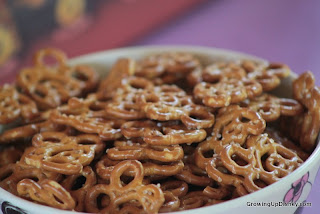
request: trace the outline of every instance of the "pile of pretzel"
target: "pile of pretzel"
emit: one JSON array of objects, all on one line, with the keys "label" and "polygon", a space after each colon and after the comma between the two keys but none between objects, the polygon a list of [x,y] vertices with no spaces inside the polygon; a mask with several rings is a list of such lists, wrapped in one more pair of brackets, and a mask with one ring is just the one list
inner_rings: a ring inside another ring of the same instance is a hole
[{"label": "pile of pretzel", "polygon": [[[250,60],[214,61],[209,65],[204,65],[196,56],[189,53],[160,53],[137,60],[126,58],[117,60],[106,77],[100,83],[97,73],[86,65],[68,66],[64,52],[53,49],[43,49],[36,54],[33,66],[22,70],[14,84],[1,86],[0,91],[0,122],[6,129],[0,134],[0,187],[27,200],[61,209],[95,213],[162,213],[197,208],[224,202],[259,190],[281,179],[299,167],[308,157],[315,147],[320,127],[320,89],[315,86],[313,74],[307,71],[293,82],[293,99],[276,97],[272,93],[290,73],[289,67],[282,64],[258,62]],[[49,64],[48,58],[55,60],[56,64]]]}]

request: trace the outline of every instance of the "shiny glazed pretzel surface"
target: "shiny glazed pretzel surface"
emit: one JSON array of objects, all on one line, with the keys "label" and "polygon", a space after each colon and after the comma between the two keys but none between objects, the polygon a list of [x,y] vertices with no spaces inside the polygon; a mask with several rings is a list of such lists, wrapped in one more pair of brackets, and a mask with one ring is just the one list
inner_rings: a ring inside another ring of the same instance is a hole
[{"label": "shiny glazed pretzel surface", "polygon": [[[68,66],[65,55],[61,50],[45,49],[37,53],[32,67],[22,69],[14,85],[5,85],[0,88],[0,124],[10,124],[0,135],[0,187],[18,196],[37,203],[61,209],[95,213],[158,213],[178,211],[215,205],[257,191],[285,177],[301,165],[315,147],[320,124],[320,89],[314,85],[314,76],[308,71],[293,82],[293,99],[274,96],[273,91],[290,73],[289,67],[283,64],[240,59],[225,61],[213,59],[211,64],[204,64],[195,54],[180,52],[167,52],[150,55],[138,60],[123,58],[116,61],[107,76],[99,82],[97,73],[90,67],[85,65]],[[50,59],[54,61],[56,65],[50,65]]]}]

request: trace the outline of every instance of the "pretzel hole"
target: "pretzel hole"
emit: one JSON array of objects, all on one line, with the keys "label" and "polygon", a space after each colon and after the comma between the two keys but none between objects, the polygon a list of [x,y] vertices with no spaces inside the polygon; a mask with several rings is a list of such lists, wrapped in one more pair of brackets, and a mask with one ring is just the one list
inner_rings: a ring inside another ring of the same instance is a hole
[{"label": "pretzel hole", "polygon": [[262,180],[260,179],[256,179],[252,181],[254,182],[254,184],[261,188],[263,188],[269,185]]},{"label": "pretzel hole", "polygon": [[58,143],[62,141],[58,138],[54,138],[54,136],[51,137],[49,137],[43,138],[43,141],[46,142]]},{"label": "pretzel hole", "polygon": [[110,197],[106,194],[102,194],[104,193],[100,194],[97,198],[97,206],[99,210],[101,210],[109,205],[111,200],[110,201]]},{"label": "pretzel hole", "polygon": [[46,94],[43,92],[37,89],[35,90],[35,94],[42,98],[46,97]]},{"label": "pretzel hole", "polygon": [[41,61],[41,62],[44,66],[53,67],[54,67],[60,64],[59,60],[58,59],[55,55],[47,54],[43,56],[40,61]]},{"label": "pretzel hole", "polygon": [[214,150],[211,150],[203,152],[203,156],[206,158],[212,158],[215,153],[214,154]]},{"label": "pretzel hole", "polygon": [[71,190],[77,190],[83,187],[83,186],[86,182],[86,177],[84,176],[80,176],[76,179],[75,179],[72,185]]},{"label": "pretzel hole", "polygon": [[74,78],[81,81],[88,81],[88,76],[87,76],[83,73],[82,73],[79,71],[73,71],[75,72],[71,72],[73,73],[71,74],[73,78]]},{"label": "pretzel hole", "polygon": [[250,119],[245,117],[241,117],[240,121],[243,123],[249,123],[251,120]]},{"label": "pretzel hole", "polygon": [[237,164],[240,166],[245,166],[249,164],[248,162],[239,156],[235,154],[231,156],[232,160]]},{"label": "pretzel hole", "polygon": [[54,194],[53,196],[56,202],[58,202],[60,204],[64,204],[64,202],[56,196]]},{"label": "pretzel hole", "polygon": [[5,173],[1,175],[0,180],[1,181],[2,181],[9,177],[13,174],[13,170],[10,170]]},{"label": "pretzel hole", "polygon": [[[124,175],[121,175],[120,178],[120,180],[123,186],[126,186],[127,185],[134,180],[135,177],[128,176]],[[125,171],[128,172],[129,172],[129,170]]]}]

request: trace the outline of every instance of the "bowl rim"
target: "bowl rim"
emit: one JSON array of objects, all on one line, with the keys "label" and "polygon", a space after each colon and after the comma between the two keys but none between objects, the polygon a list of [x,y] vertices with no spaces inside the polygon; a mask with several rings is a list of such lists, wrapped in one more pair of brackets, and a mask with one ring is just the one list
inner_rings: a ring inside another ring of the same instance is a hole
[{"label": "bowl rim", "polygon": [[[227,56],[234,58],[246,58],[264,62],[268,62],[267,60],[248,54],[233,50],[210,47],[187,45],[149,45],[145,46],[135,46],[112,49],[89,53],[71,58],[67,62],[71,64],[82,64],[82,60],[89,62],[96,58],[102,58],[106,55],[113,55],[128,52],[144,52],[142,51],[150,52],[173,51],[184,51],[193,53],[197,53],[205,55],[211,55],[213,54],[228,58]],[[270,194],[274,189],[283,185],[289,182],[290,184],[299,179],[303,172],[307,171],[307,168],[311,168],[310,165],[317,164],[320,160],[320,138],[318,135],[317,146],[307,160],[298,168],[284,178],[272,184],[267,187],[253,193],[231,200],[222,203],[190,210],[171,212],[172,213],[185,213],[183,214],[193,213],[194,211],[207,210],[211,212],[215,210],[219,211],[227,208],[230,209],[238,207],[254,198],[260,197],[262,195]],[[41,212],[49,214],[57,213],[57,211],[62,214],[66,214],[77,213],[73,211],[62,210],[44,205],[35,203],[14,195],[0,188],[0,201],[5,200],[14,205],[19,207],[24,210],[41,209]],[[293,72],[290,74],[294,78],[298,75]],[[76,212],[80,214],[84,212]],[[137,54],[138,56],[142,54]]]}]

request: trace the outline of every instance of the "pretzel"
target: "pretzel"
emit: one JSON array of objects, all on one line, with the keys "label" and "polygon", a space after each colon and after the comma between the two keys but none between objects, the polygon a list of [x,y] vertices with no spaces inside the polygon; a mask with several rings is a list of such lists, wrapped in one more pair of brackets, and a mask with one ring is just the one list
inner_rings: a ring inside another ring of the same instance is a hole
[{"label": "pretzel", "polygon": [[26,179],[32,179],[42,181],[40,180],[47,179],[56,180],[56,181],[60,179],[60,175],[56,173],[53,173],[30,166],[22,162],[18,162],[15,164],[9,164],[4,166],[0,168],[0,187],[16,195],[18,194],[17,191],[17,185],[21,180]]},{"label": "pretzel", "polygon": [[7,130],[0,134],[0,144],[9,144],[13,142],[16,142],[20,140],[23,140],[29,137],[33,137],[35,134],[46,131],[67,131],[66,127],[62,125],[58,125],[49,121],[45,121],[43,122],[33,123],[26,125]]},{"label": "pretzel", "polygon": [[[206,166],[206,170],[210,178],[214,180],[218,183],[224,185],[234,186],[236,191],[237,195],[243,196],[248,194],[247,190],[244,186],[244,180],[242,176],[232,174],[222,163],[220,155],[215,154],[210,160]],[[209,193],[205,193],[206,195]]]},{"label": "pretzel", "polygon": [[223,201],[219,200],[211,199],[207,196],[201,191],[192,191],[194,192],[190,192],[185,196],[181,199],[180,211],[181,210],[186,210],[193,209],[205,206],[216,204],[221,202]]},{"label": "pretzel", "polygon": [[[78,66],[74,68],[71,68],[66,65],[66,57],[63,52],[56,49],[44,49],[35,54],[34,67],[23,69],[18,76],[17,81],[18,86],[36,102],[38,107],[43,110],[54,108],[66,102],[70,97],[83,95],[81,93],[92,90],[97,82],[98,78],[96,73],[90,68],[86,66]],[[48,56],[55,58],[58,63],[58,68],[49,67],[45,64],[43,58]]]},{"label": "pretzel", "polygon": [[71,196],[70,193],[65,190],[60,184],[52,180],[47,179],[41,180],[43,181],[36,182],[30,179],[24,179],[18,183],[17,189],[19,196],[31,199],[40,203],[48,205],[56,208],[68,210],[73,210],[75,207],[75,202]]},{"label": "pretzel", "polygon": [[116,141],[113,148],[108,149],[107,154],[110,159],[115,160],[126,160],[124,159],[133,160],[147,160],[145,159],[155,160],[163,162],[172,162],[181,160],[183,156],[183,149],[179,145],[171,146],[154,146],[147,144],[143,142],[137,142],[130,140],[126,141]]},{"label": "pretzel", "polygon": [[[181,160],[179,161],[166,163],[162,162],[151,162],[153,161],[142,162],[144,168],[144,172],[145,176],[150,176],[148,177],[155,176],[167,176],[171,176],[176,174],[182,171],[184,166],[183,162]],[[116,164],[120,163],[120,161],[115,161],[108,158],[109,157],[104,157],[103,159],[98,162],[96,166],[97,170],[96,170],[98,175],[102,178],[106,180],[110,180],[111,173],[114,168]],[[134,172],[130,171],[126,171],[124,175],[131,176],[132,176]]]},{"label": "pretzel", "polygon": [[136,75],[141,76],[147,77],[151,79],[157,77],[161,75],[165,72],[172,73],[185,73],[191,71],[195,68],[199,66],[199,60],[192,55],[188,53],[176,52],[168,52],[164,53],[152,55],[145,58],[138,63],[138,67],[136,71]]},{"label": "pretzel", "polygon": [[186,126],[178,125],[172,125],[170,126],[165,126],[162,128],[162,132],[161,132],[157,130],[146,129],[145,131],[144,138],[143,138],[146,143],[153,145],[161,145],[165,146],[179,144],[186,143],[188,144],[200,142],[206,137],[206,133],[205,130],[201,129],[197,130],[190,130],[185,127]]},{"label": "pretzel", "polygon": [[266,127],[266,123],[258,113],[247,108],[243,108],[235,105],[233,105],[220,109],[213,129],[212,136],[215,140],[220,140],[225,144],[233,142],[239,143],[241,146],[245,142],[247,137],[249,134],[254,135],[258,135],[262,133]]},{"label": "pretzel", "polygon": [[79,173],[82,171],[83,167],[89,165],[93,159],[96,153],[103,148],[100,139],[95,136],[89,135],[83,135],[75,137],[71,137],[64,134],[55,133],[46,133],[50,136],[54,135],[56,138],[53,137],[46,138],[45,134],[39,134],[34,137],[33,144],[34,147],[30,147],[27,153],[24,154],[24,162],[30,165],[50,171],[68,175]]},{"label": "pretzel", "polygon": [[[148,213],[154,213],[158,212],[160,208],[165,201],[163,193],[160,188],[153,184],[145,185],[142,184],[144,173],[142,164],[138,161],[131,160],[129,161],[124,161],[116,165],[114,169],[112,170],[109,185],[100,184],[96,185],[90,189],[86,197],[86,210],[90,212],[102,212],[115,213],[119,211],[119,207],[123,204],[130,201],[136,201],[142,206],[144,211]],[[120,176],[130,169],[134,172],[133,179],[130,183],[124,186],[122,185]],[[106,194],[109,198],[109,203],[107,206],[100,208],[98,204],[97,199],[101,194]]]},{"label": "pretzel", "polygon": [[79,212],[83,212],[85,209],[85,205],[86,203],[85,198],[87,193],[89,189],[95,185],[96,185],[96,176],[94,172],[91,168],[90,166],[86,166],[80,174],[76,174],[68,176],[68,177],[61,182],[61,184],[71,195],[75,201],[76,205],[74,210]]},{"label": "pretzel", "polygon": [[143,137],[146,129],[161,130],[161,125],[149,120],[144,120],[140,121],[129,121],[122,124],[121,129],[121,133],[127,138],[134,138]]},{"label": "pretzel", "polygon": [[314,81],[314,77],[311,72],[307,72],[298,77],[293,83],[293,97],[299,101],[307,108],[307,112],[306,112],[299,118],[295,118],[296,125],[292,131],[294,136],[296,134],[300,145],[303,149],[307,151],[311,151],[315,147],[316,139],[318,135],[320,128],[320,88],[316,87]]},{"label": "pretzel", "polygon": [[208,186],[212,185],[212,181],[209,177],[208,179],[207,173],[196,166],[192,164],[185,164],[183,169],[182,172],[179,173],[175,175],[176,178],[183,181],[188,182],[186,183],[191,184],[199,186]]},{"label": "pretzel", "polygon": [[294,152],[304,161],[311,155],[305,152],[299,147],[291,141],[286,137],[283,136],[280,132],[270,128],[267,128],[265,132],[269,135],[269,137],[275,140],[275,142],[279,143],[280,144]]},{"label": "pretzel", "polygon": [[70,126],[76,129],[85,133],[97,134],[104,140],[113,140],[122,137],[120,128],[122,121],[118,120],[107,119],[102,117],[105,114],[103,110],[93,111],[90,107],[96,101],[94,96],[85,100],[81,100],[76,98],[71,98],[68,103],[68,106],[62,107],[54,110],[50,116],[50,120],[58,124],[62,124]]},{"label": "pretzel", "polygon": [[230,195],[232,191],[232,190],[231,186],[220,184],[219,185],[213,186],[208,186],[203,190],[203,194],[207,196],[212,199],[220,200],[224,199]]},{"label": "pretzel", "polygon": [[15,121],[20,118],[22,118],[25,120],[29,120],[36,116],[38,112],[38,110],[34,102],[28,97],[20,93],[11,85],[5,84],[6,85],[0,87],[0,124],[7,124]]},{"label": "pretzel", "polygon": [[126,77],[131,76],[134,74],[136,64],[134,60],[126,58],[122,58],[124,59],[119,59],[113,66],[110,71],[108,75],[100,84],[98,91],[98,96],[107,98],[112,97],[113,92],[118,88],[121,83],[122,79]]},{"label": "pretzel", "polygon": [[172,192],[168,191],[163,191],[165,200],[163,205],[160,207],[159,212],[160,213],[165,213],[169,212],[178,211],[180,207],[180,199],[175,195]]},{"label": "pretzel", "polygon": [[206,67],[203,71],[202,75],[202,79],[206,82],[211,83],[215,83],[219,82],[224,79],[242,79],[246,76],[246,72],[241,66],[234,62],[216,62]]},{"label": "pretzel", "polygon": [[240,102],[246,99],[247,97],[252,98],[262,93],[262,88],[260,84],[253,80],[247,80],[239,81],[236,79],[227,79],[214,84],[212,84],[203,82],[196,85],[194,89],[194,94],[196,98],[201,99],[203,103],[207,106],[212,107],[223,107],[232,104]]},{"label": "pretzel", "polygon": [[263,91],[270,91],[274,89],[280,85],[281,81],[281,79],[288,77],[291,72],[290,68],[286,65],[281,63],[271,63],[266,65],[265,63],[256,62],[248,60],[246,60],[242,62],[242,67],[247,71],[249,79],[254,79],[258,81],[262,86],[263,87]]},{"label": "pretzel", "polygon": [[[299,166],[300,166],[303,161],[297,156],[297,154],[275,142],[267,137],[267,135],[262,135],[258,136],[251,136],[248,140],[247,145],[247,149],[242,148],[239,144],[232,144],[225,147],[220,153],[222,162],[225,167],[231,172],[236,175],[244,176],[243,184],[249,192],[253,192],[262,189],[254,183],[254,179],[259,179],[267,184],[271,184],[277,181],[281,178],[287,175]],[[247,164],[243,166],[236,163],[231,157],[235,155],[239,157],[244,160]],[[267,154],[268,156],[266,159],[264,165],[262,162],[262,156]]]},{"label": "pretzel", "polygon": [[161,183],[161,189],[165,192],[170,192],[175,196],[179,197],[180,198],[186,195],[188,191],[188,184],[186,182],[179,180],[173,180],[171,181],[167,181],[163,183]]},{"label": "pretzel", "polygon": [[271,122],[277,120],[281,115],[286,116],[295,116],[300,114],[303,112],[303,108],[301,104],[295,100],[286,98],[279,98],[275,96],[266,93],[249,101],[248,99],[247,103],[247,107],[259,113],[266,122]]}]

